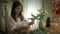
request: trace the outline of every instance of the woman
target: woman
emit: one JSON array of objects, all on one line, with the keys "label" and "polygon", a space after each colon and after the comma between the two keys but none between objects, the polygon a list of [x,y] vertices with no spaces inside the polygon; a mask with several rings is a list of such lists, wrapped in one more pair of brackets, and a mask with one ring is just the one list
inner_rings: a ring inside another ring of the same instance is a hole
[{"label": "woman", "polygon": [[13,34],[11,33],[16,32],[21,31],[25,29],[26,31],[29,27],[29,24],[24,18],[22,14],[23,9],[23,5],[18,1],[14,1],[12,7],[11,16],[9,16],[7,20],[8,22],[6,24],[6,28],[7,26],[8,33]]}]

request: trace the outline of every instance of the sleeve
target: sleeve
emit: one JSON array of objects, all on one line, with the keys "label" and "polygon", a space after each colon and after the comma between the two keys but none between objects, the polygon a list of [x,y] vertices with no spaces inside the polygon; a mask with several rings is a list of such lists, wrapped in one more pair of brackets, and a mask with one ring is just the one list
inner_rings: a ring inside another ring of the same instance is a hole
[{"label": "sleeve", "polygon": [[12,19],[9,17],[7,17],[6,22],[6,29],[9,31],[13,31],[14,29],[15,27],[16,29],[16,26]]}]

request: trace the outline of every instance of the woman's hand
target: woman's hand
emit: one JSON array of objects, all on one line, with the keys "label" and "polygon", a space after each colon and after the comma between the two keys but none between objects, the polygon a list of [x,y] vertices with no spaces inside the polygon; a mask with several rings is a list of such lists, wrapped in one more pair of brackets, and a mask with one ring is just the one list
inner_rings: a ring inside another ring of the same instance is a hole
[{"label": "woman's hand", "polygon": [[17,32],[19,29],[20,28],[16,28],[15,27],[14,32]]},{"label": "woman's hand", "polygon": [[20,32],[28,30],[30,28],[27,26],[22,26],[18,28],[16,28],[15,27],[14,32]]}]

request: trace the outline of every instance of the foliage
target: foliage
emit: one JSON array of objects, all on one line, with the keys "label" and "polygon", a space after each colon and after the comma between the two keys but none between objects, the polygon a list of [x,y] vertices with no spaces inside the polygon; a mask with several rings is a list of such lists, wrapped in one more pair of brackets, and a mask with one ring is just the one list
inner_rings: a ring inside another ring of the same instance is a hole
[{"label": "foliage", "polygon": [[30,34],[47,34],[48,31],[53,34],[53,32],[49,29],[45,27],[41,27],[41,28],[34,31],[31,31]]},{"label": "foliage", "polygon": [[[45,18],[46,18],[48,14],[44,9],[42,9],[38,10],[39,14],[36,15],[38,16],[36,16],[32,14],[33,18],[41,21]],[[49,29],[42,26],[38,28],[38,29],[29,33],[33,34],[47,34],[48,31],[51,32]],[[40,25],[43,23],[39,24]]]},{"label": "foliage", "polygon": [[38,20],[42,20],[48,15],[46,11],[44,9],[40,9],[39,11],[38,9],[39,15],[38,13],[36,17],[35,15],[31,14],[33,18]]}]

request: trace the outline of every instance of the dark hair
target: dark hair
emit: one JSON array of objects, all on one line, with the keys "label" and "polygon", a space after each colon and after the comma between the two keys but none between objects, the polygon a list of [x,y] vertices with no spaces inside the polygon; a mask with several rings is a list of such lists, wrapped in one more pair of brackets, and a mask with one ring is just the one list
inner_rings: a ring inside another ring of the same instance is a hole
[{"label": "dark hair", "polygon": [[22,9],[21,7],[21,12],[19,14],[21,22],[22,20],[23,22],[23,17],[22,13],[23,9],[23,5],[18,1],[14,1],[12,7],[11,15],[13,19],[17,22],[16,17],[15,18],[16,14],[15,11],[14,11],[16,7],[21,5]]}]

